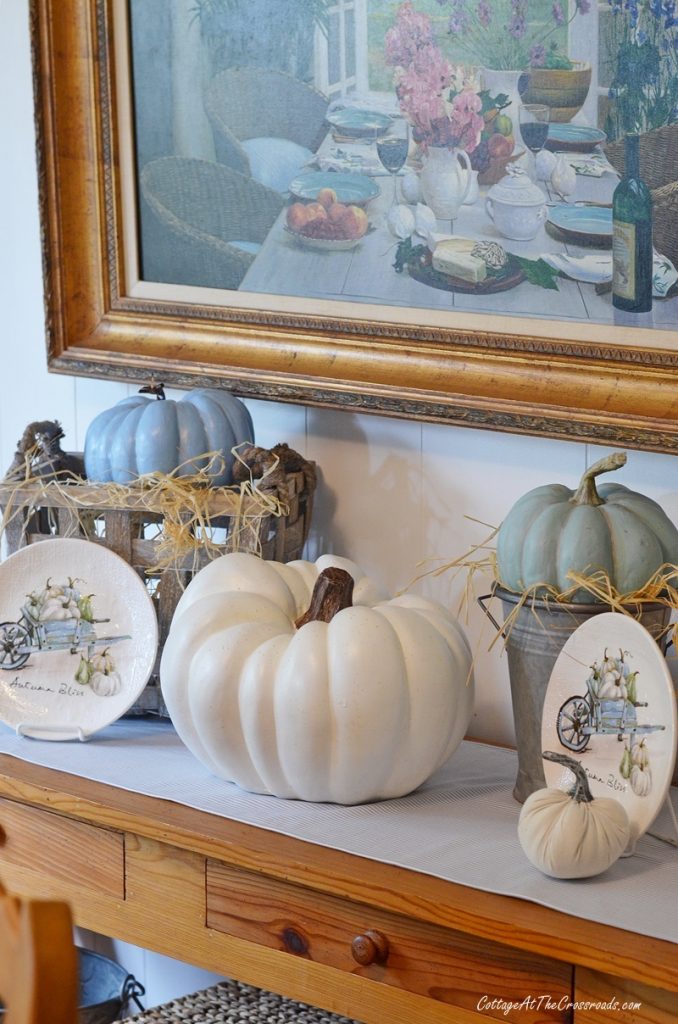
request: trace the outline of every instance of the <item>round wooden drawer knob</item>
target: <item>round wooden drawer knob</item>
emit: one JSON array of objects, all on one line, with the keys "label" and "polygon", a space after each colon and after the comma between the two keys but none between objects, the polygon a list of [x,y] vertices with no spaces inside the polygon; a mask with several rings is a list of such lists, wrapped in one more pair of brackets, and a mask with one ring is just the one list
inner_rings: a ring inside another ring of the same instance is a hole
[{"label": "round wooden drawer knob", "polygon": [[374,964],[385,964],[389,954],[389,942],[385,935],[375,930],[367,930],[353,939],[351,946],[352,955],[355,961],[362,966],[370,966]]}]

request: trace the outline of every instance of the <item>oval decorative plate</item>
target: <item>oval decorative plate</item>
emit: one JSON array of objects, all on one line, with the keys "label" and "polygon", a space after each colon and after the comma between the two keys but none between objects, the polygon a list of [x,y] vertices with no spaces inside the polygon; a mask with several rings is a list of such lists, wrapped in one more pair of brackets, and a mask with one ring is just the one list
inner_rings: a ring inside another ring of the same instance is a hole
[{"label": "oval decorative plate", "polygon": [[20,549],[0,565],[0,719],[24,735],[43,740],[84,739],[118,719],[131,707],[146,685],[155,662],[158,632],[154,608],[143,581],[123,559],[99,544],[79,539],[46,540]]},{"label": "oval decorative plate", "polygon": [[611,246],[613,234],[613,220],[611,207],[597,206],[578,206],[562,204],[549,209],[547,223],[557,228],[567,240],[576,244],[606,248]]},{"label": "oval decorative plate", "polygon": [[379,195],[380,191],[379,187],[372,178],[362,174],[327,171],[309,171],[298,175],[289,185],[289,191],[292,196],[301,200],[315,200],[321,189],[330,188],[334,190],[337,196],[337,201],[345,204],[364,205]]},{"label": "oval decorative plate", "polygon": [[385,134],[392,125],[392,120],[388,115],[375,111],[351,107],[336,110],[326,116],[326,120],[336,131],[347,136],[356,137],[369,136],[374,137]]},{"label": "oval decorative plate", "polygon": [[592,126],[569,123],[552,123],[549,127],[548,135],[545,148],[555,151],[579,152],[583,153],[592,151],[599,145],[605,142],[607,138],[606,132]]},{"label": "oval decorative plate", "polygon": [[[586,621],[567,641],[555,664],[545,696],[541,737],[542,749],[568,754],[581,762],[587,773],[593,797],[614,797],[626,808],[635,841],[648,829],[666,799],[676,756],[676,701],[671,676],[663,654],[650,633],[637,621],[621,613],[601,613]],[[561,765],[545,760],[544,769],[548,787],[571,789],[571,773]]]}]

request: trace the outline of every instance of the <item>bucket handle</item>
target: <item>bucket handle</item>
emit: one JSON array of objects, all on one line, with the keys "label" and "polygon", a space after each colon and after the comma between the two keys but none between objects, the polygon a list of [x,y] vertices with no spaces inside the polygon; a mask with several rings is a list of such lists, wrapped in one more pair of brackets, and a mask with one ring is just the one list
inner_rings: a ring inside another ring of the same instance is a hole
[{"label": "bucket handle", "polygon": [[495,596],[494,588],[491,593],[477,597],[477,603],[490,621],[504,639],[507,639],[503,626],[499,624],[487,607],[485,603],[490,600]]},{"label": "bucket handle", "polygon": [[[476,599],[477,603],[495,628],[504,639],[508,639],[503,625],[500,625],[487,607],[485,603],[497,595],[494,588],[489,594],[478,596]],[[664,651],[665,655],[672,645],[677,646],[674,643],[673,635],[668,638]]]},{"label": "bucket handle", "polygon": [[139,998],[145,995],[145,988],[132,974],[128,974],[123,984],[122,991],[122,1003],[128,1008],[130,1002],[134,1002],[139,1010],[144,1013],[145,1009]]}]

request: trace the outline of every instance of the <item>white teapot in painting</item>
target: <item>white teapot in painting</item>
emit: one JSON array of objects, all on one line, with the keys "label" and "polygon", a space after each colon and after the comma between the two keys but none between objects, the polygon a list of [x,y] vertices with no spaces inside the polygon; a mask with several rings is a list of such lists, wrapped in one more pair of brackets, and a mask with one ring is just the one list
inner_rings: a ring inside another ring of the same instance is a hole
[{"label": "white teapot in painting", "polygon": [[520,168],[511,165],[506,176],[490,189],[486,201],[486,211],[502,235],[517,240],[528,240],[534,238],[547,217],[547,208],[544,194],[539,187],[532,183],[526,173]]}]

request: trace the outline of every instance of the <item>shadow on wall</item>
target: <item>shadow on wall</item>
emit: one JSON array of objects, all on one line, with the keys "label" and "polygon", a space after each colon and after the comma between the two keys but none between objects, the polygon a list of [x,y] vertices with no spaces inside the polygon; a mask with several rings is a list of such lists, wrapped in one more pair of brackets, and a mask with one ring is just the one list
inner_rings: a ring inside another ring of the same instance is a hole
[{"label": "shadow on wall", "polygon": [[[317,497],[308,549],[310,559],[326,552],[352,558],[363,570],[391,593],[405,586],[415,573],[419,554],[421,472],[418,448],[398,448],[398,434],[391,429],[393,422],[369,416],[373,431],[363,428],[364,417],[346,412],[328,413],[322,410],[309,410],[308,457],[316,460],[323,470],[324,478]],[[379,442],[383,431],[384,443]]]}]

